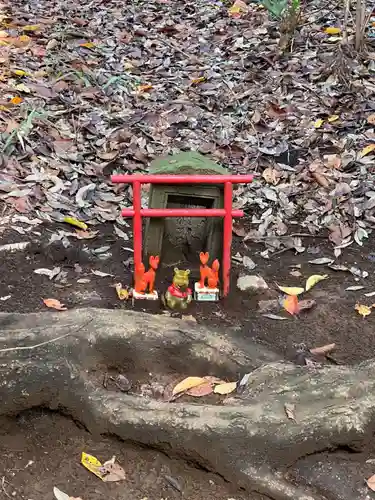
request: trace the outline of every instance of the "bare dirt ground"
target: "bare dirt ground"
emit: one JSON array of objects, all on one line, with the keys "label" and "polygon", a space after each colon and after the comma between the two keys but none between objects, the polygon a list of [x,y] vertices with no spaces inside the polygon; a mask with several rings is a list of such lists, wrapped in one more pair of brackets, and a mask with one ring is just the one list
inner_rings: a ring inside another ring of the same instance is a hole
[{"label": "bare dirt ground", "polygon": [[[375,290],[374,267],[375,252],[370,243],[361,248],[357,246],[349,248],[336,264],[352,266],[369,273],[366,278],[359,278],[346,271],[336,271],[324,265],[309,264],[309,260],[332,256],[332,251],[324,239],[305,238],[306,251],[301,255],[291,251],[266,259],[259,256],[263,248],[252,243],[249,247],[239,238],[235,238],[233,253],[239,252],[252,258],[257,266],[252,272],[233,262],[231,293],[228,298],[217,303],[193,303],[187,313],[193,315],[197,321],[212,326],[234,327],[237,335],[260,342],[291,360],[295,360],[301,347],[311,348],[336,342],[334,361],[338,363],[355,363],[373,356],[373,320],[371,315],[364,319],[355,310],[356,302],[371,305],[374,299],[363,295]],[[0,311],[32,312],[46,309],[42,298],[56,298],[69,308],[76,307],[132,308],[145,310],[154,313],[167,313],[160,302],[137,303],[133,306],[131,301],[119,302],[113,284],[121,282],[124,288],[132,285],[131,265],[132,261],[131,241],[124,242],[113,235],[111,225],[98,226],[98,236],[91,240],[78,240],[70,238],[71,244],[66,250],[60,242],[45,246],[51,235],[59,230],[67,230],[66,225],[41,225],[37,231],[40,235],[21,235],[6,231],[1,239],[3,243],[27,241],[34,241],[26,250],[13,253],[2,252],[0,266],[0,297],[10,297],[6,300],[0,300]],[[286,317],[285,321],[266,318],[259,311],[259,300],[277,299],[281,295],[275,283],[286,286],[303,286],[307,277],[313,274],[327,274],[329,278],[319,283],[303,297],[317,301],[315,307],[300,314],[298,318],[291,316],[285,311],[278,315]],[[269,289],[260,293],[238,291],[236,285],[237,277],[241,274],[258,274],[266,280]],[[157,275],[157,286],[161,294],[171,282],[174,269],[161,267]],[[47,276],[35,274],[35,269],[59,267],[66,276],[50,280]],[[109,247],[110,256],[102,261],[93,250]],[[192,269],[191,284],[200,275],[197,267]],[[349,286],[364,286],[360,291],[345,291]],[[111,274],[101,278],[91,272],[95,270]]]},{"label": "bare dirt ground", "polygon": [[[190,500],[216,500],[244,500],[250,497],[241,492],[218,476],[197,468],[180,460],[176,460],[156,451],[141,448],[129,443],[122,442],[110,436],[93,436],[68,418],[43,410],[36,410],[20,414],[16,419],[2,419],[0,429],[0,451],[2,458],[0,469],[0,498],[16,498],[20,500],[36,500],[41,497],[45,500],[53,500],[53,486],[71,495],[92,500],[142,500],[171,500],[184,497]],[[115,483],[104,483],[89,472],[80,464],[82,451],[91,454],[104,461],[115,455],[118,462],[125,470],[127,480]],[[181,488],[181,493],[172,485],[170,478]]]}]

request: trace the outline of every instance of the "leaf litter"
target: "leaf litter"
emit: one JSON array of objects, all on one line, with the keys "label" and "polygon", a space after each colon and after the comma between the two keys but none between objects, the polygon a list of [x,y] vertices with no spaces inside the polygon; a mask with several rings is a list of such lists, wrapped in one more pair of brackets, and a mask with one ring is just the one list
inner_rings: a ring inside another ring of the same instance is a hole
[{"label": "leaf litter", "polygon": [[[0,199],[18,212],[37,214],[42,221],[54,221],[60,214],[70,224],[86,229],[104,222],[118,222],[116,233],[126,241],[127,232],[119,233],[119,207],[131,206],[132,191],[129,186],[112,185],[108,177],[113,171],[128,173],[147,171],[148,163],[158,156],[183,150],[197,150],[228,166],[235,173],[258,172],[255,183],[235,190],[235,203],[251,215],[252,229],[243,238],[265,244],[267,256],[282,250],[305,251],[304,237],[328,234],[337,257],[349,245],[361,245],[371,232],[375,217],[375,180],[372,167],[375,158],[373,97],[375,89],[373,78],[373,56],[353,61],[346,55],[344,78],[340,70],[341,8],[319,1],[305,5],[303,15],[308,21],[300,25],[289,57],[280,56],[278,44],[278,24],[264,8],[237,0],[227,5],[217,0],[188,0],[182,9],[170,2],[136,2],[123,9],[114,2],[81,4],[49,2],[37,0],[31,14],[25,2],[15,0],[6,10],[1,28],[3,35],[1,48],[3,96],[0,108],[0,141],[2,149],[2,182],[5,188],[0,194]],[[296,224],[303,226],[303,237],[289,235]],[[326,17],[330,19],[330,27],[324,27]]]}]

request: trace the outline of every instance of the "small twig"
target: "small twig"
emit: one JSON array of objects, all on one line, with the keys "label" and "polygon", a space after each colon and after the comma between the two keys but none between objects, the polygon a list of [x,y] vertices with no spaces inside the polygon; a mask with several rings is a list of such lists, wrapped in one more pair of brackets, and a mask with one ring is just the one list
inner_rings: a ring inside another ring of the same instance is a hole
[{"label": "small twig", "polygon": [[3,476],[2,479],[1,483],[2,485],[2,489],[5,494],[8,498],[12,498],[11,497],[7,492],[5,488],[5,476]]},{"label": "small twig", "polygon": [[[254,237],[254,241],[260,240],[273,239],[278,238],[276,239],[295,237],[302,237],[321,238],[325,240],[326,236],[320,235],[315,235],[308,233],[290,233],[292,234],[283,235],[277,236],[279,235],[271,236],[264,236]],[[247,241],[253,238],[249,238]]]},{"label": "small twig", "polygon": [[55,338],[43,342],[32,346],[23,346],[8,348],[0,349],[0,352],[6,352],[24,350],[32,350],[34,349],[50,343],[55,342],[70,335],[74,333],[77,333],[93,321],[92,317],[91,319],[76,330],[75,331],[71,331],[65,334]]}]

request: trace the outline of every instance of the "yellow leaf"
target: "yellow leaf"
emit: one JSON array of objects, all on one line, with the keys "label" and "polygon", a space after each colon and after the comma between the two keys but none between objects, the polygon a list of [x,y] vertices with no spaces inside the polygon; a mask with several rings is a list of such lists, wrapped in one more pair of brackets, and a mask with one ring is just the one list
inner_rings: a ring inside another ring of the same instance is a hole
[{"label": "yellow leaf", "polygon": [[305,291],[305,289],[300,287],[285,287],[277,285],[280,290],[288,295],[292,295],[297,296],[301,294]]},{"label": "yellow leaf", "polygon": [[362,150],[359,154],[360,159],[361,158],[372,152],[375,148],[375,143],[371,144],[362,149]]},{"label": "yellow leaf", "polygon": [[125,62],[123,66],[124,68],[124,70],[129,70],[134,69],[134,65],[131,62],[127,61],[129,62]]},{"label": "yellow leaf", "polygon": [[319,128],[323,125],[324,121],[325,120],[319,119],[317,119],[314,123],[314,125],[313,123],[314,128],[318,129]]},{"label": "yellow leaf", "polygon": [[319,282],[328,278],[328,275],[312,275],[307,279],[305,289],[307,291],[311,289],[313,287]]},{"label": "yellow leaf", "polygon": [[198,85],[196,84],[202,83],[206,81],[206,77],[202,76],[202,77],[195,78],[191,80],[191,84],[194,85]]},{"label": "yellow leaf", "polygon": [[22,43],[27,43],[31,41],[31,38],[27,35],[22,35],[19,37],[19,41],[24,42]]},{"label": "yellow leaf", "polygon": [[100,470],[102,466],[101,462],[95,457],[84,452],[82,452],[81,460],[81,464],[87,469],[98,477],[103,480],[103,475]]},{"label": "yellow leaf", "polygon": [[339,115],[333,115],[328,117],[328,122],[332,123],[333,122],[338,120],[339,119]]},{"label": "yellow leaf", "polygon": [[29,74],[26,71],[17,69],[15,70],[13,70],[13,74],[17,75],[18,76],[26,76]]},{"label": "yellow leaf", "polygon": [[65,216],[63,220],[63,222],[67,223],[84,230],[87,230],[88,228],[87,224],[75,218],[67,216]]},{"label": "yellow leaf", "polygon": [[369,315],[371,314],[371,307],[364,305],[360,304],[356,304],[355,306],[355,310],[364,318]]},{"label": "yellow leaf", "polygon": [[127,300],[129,297],[129,292],[125,289],[122,288],[122,284],[121,283],[117,283],[115,286],[116,291],[117,295],[120,300]]},{"label": "yellow leaf", "polygon": [[240,17],[242,13],[247,13],[248,11],[248,7],[246,3],[242,0],[235,0],[234,4],[228,9],[228,15],[231,17]]},{"label": "yellow leaf", "polygon": [[15,86],[15,87],[18,91],[26,93],[30,93],[32,91],[24,84],[22,83]]},{"label": "yellow leaf", "polygon": [[87,48],[92,49],[90,48],[95,48],[95,46],[96,46],[94,42],[86,42],[79,45],[82,47]]},{"label": "yellow leaf", "polygon": [[225,383],[217,385],[214,388],[214,393],[224,395],[228,394],[232,392],[236,389],[237,385],[237,382],[227,382],[229,383]]},{"label": "yellow leaf", "polygon": [[194,387],[200,386],[199,385],[207,382],[205,378],[192,376],[186,378],[179,383],[175,386],[172,392],[173,395],[183,392]]},{"label": "yellow leaf", "polygon": [[328,27],[324,29],[325,33],[332,35],[340,34],[341,32],[341,28],[335,27]]},{"label": "yellow leaf", "polygon": [[38,25],[27,25],[22,27],[22,31],[27,31],[31,32],[36,31],[41,27]]},{"label": "yellow leaf", "polygon": [[17,96],[16,96],[12,98],[11,97],[10,101],[12,104],[17,105],[23,102],[23,99]]}]

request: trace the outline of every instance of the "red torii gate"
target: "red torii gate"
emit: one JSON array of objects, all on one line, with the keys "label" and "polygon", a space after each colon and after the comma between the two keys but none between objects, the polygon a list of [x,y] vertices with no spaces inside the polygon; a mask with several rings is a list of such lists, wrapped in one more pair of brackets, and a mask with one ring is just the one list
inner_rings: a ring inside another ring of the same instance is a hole
[{"label": "red torii gate", "polygon": [[[244,216],[243,210],[232,210],[233,184],[246,183],[251,183],[253,179],[253,175],[147,175],[136,174],[132,175],[112,175],[110,180],[114,183],[123,183],[132,184],[133,194],[133,209],[124,208],[121,213],[123,217],[133,217],[133,225],[134,269],[142,263],[142,217],[224,217],[223,232],[223,253],[222,262],[223,296],[227,296],[229,291],[230,279],[232,232],[232,224],[233,218]],[[181,209],[177,208],[157,209],[142,209],[141,204],[141,184],[224,184],[224,209]]]}]

